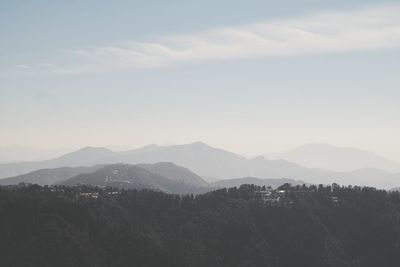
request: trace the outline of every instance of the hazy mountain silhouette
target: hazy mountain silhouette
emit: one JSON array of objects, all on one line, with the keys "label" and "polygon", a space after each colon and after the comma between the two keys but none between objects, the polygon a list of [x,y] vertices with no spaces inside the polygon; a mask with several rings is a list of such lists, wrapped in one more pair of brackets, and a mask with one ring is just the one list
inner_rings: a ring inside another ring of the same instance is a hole
[{"label": "hazy mountain silhouette", "polygon": [[113,154],[112,151],[105,148],[90,147],[86,147],[76,151],[63,155],[57,158],[43,161],[21,162],[12,163],[0,164],[0,178],[10,177],[28,173],[29,172],[41,169],[46,169],[62,167],[90,166],[96,160]]},{"label": "hazy mountain silhouette", "polygon": [[[332,171],[319,168],[308,168],[286,160],[269,160],[261,156],[252,159],[248,159],[233,153],[220,149],[212,147],[200,142],[190,144],[166,146],[151,145],[136,149],[120,152],[113,152],[104,148],[85,148],[52,160],[37,162],[28,162],[8,164],[0,164],[0,177],[8,177],[18,175],[39,169],[50,168],[55,168],[63,166],[91,166],[99,164],[112,164],[116,163],[137,164],[153,164],[159,162],[170,162],[188,169],[207,180],[231,179],[233,177],[242,177],[283,178],[288,178],[296,180],[302,180],[311,183],[321,183],[326,184],[334,182],[347,185],[352,184],[371,186],[382,188],[392,188],[400,185],[400,174],[388,172],[374,168],[364,168],[347,172]],[[162,173],[164,169],[157,172]]]},{"label": "hazy mountain silhouette", "polygon": [[249,176],[267,178],[288,178],[298,180],[302,180],[311,183],[331,183],[335,182],[347,185],[350,184],[373,186],[380,188],[389,188],[400,185],[400,174],[396,173],[391,173],[378,169],[364,168],[347,172],[337,172],[328,170],[308,168],[286,160],[269,160],[261,156],[252,159],[248,159],[233,153],[220,149],[212,147],[200,142],[190,144],[170,146],[162,146],[152,145],[130,151],[115,153],[109,157],[102,159],[96,163],[122,162],[134,164],[139,163],[153,163],[161,161],[166,161],[171,162],[189,169],[202,177],[211,177],[219,179],[230,179],[233,177],[245,177]]},{"label": "hazy mountain silhouette", "polygon": [[209,177],[216,179],[230,179],[233,177],[245,177],[249,176],[267,178],[288,178],[297,180],[301,180],[312,183],[331,183],[335,182],[343,184],[354,184],[390,188],[400,184],[400,175],[377,170],[368,173],[368,170],[357,170],[350,172],[336,172],[328,170],[307,168],[295,163],[284,160],[269,160],[261,156],[252,159],[248,159],[233,153],[220,149],[212,147],[200,142],[184,145],[164,146],[150,145],[141,148],[123,152],[117,152],[108,157],[101,159],[95,162],[101,164],[117,162],[121,162],[133,164],[144,163],[153,163],[163,161],[173,162],[178,165],[189,169],[204,178]]},{"label": "hazy mountain silhouette", "polygon": [[9,185],[23,183],[29,183],[43,185],[48,185],[56,183],[63,181],[80,174],[93,172],[103,166],[100,165],[89,167],[63,167],[52,169],[42,169],[31,172],[21,175],[13,177],[8,178],[0,179],[0,185]]},{"label": "hazy mountain silhouette", "polygon": [[83,166],[91,163],[96,160],[113,154],[114,152],[108,149],[101,147],[86,147],[73,152],[69,153],[58,158],[54,160],[53,159],[54,164],[63,164],[67,166],[75,166],[73,165]]},{"label": "hazy mountain silhouette", "polygon": [[[120,163],[118,164],[114,164],[106,165],[91,173],[83,173],[59,183],[61,185],[75,186],[76,185],[85,184],[103,187],[107,186],[128,189],[149,189],[179,194],[194,193],[200,193],[209,191],[208,184],[195,174],[183,168],[170,163],[159,163],[154,166],[148,165],[133,165]],[[195,185],[201,183],[203,187],[197,186]],[[167,177],[175,177],[172,179]],[[162,169],[162,174],[160,174]]]},{"label": "hazy mountain silhouette", "polygon": [[201,142],[191,143],[191,144],[167,146],[162,146],[152,145],[137,149],[124,152],[119,152],[105,158],[96,161],[96,163],[105,164],[122,162],[131,164],[165,162],[171,162],[189,169],[202,177],[229,178],[233,177],[244,176],[248,173],[247,161],[245,158],[233,153],[220,149],[211,147]]},{"label": "hazy mountain silhouette", "polygon": [[366,168],[373,168],[380,169],[391,172],[400,172],[400,163],[387,159],[369,151],[354,148],[342,147],[338,147],[322,143],[311,143],[291,150],[280,153],[270,153],[265,155],[266,158],[271,159],[282,159],[297,163],[306,167],[327,169],[335,171],[346,172]]},{"label": "hazy mountain silhouette", "polygon": [[172,162],[178,165],[189,169],[202,177],[211,177],[217,179],[228,179],[234,177],[241,177],[252,176],[270,178],[283,178],[290,177],[301,178],[314,176],[313,171],[296,164],[282,160],[268,160],[263,157],[258,157],[250,160],[236,154],[220,149],[212,147],[200,142],[190,144],[169,146],[160,146],[152,145],[129,151],[115,153],[108,157],[96,161],[97,164],[105,164],[122,162],[132,164],[164,162]]}]

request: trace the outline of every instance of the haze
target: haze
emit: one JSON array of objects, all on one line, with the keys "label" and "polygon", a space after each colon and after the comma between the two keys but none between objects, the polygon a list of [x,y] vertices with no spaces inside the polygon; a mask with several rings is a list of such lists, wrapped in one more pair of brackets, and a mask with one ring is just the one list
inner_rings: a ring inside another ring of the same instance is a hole
[{"label": "haze", "polygon": [[0,3],[0,147],[7,147],[14,144],[41,149],[52,155],[86,146],[96,146],[116,148],[132,148],[152,143],[165,144],[179,144],[199,141],[244,155],[256,155],[287,150],[307,143],[318,142],[370,150],[393,160],[400,161],[400,123],[399,119],[400,79],[400,6],[397,2],[373,1],[274,1],[155,1],[75,1],[9,1]]}]

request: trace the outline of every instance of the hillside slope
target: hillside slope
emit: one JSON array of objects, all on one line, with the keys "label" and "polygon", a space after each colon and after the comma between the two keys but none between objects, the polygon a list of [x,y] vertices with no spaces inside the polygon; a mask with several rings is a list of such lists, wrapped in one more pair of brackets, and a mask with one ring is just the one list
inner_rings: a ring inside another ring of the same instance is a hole
[{"label": "hillside slope", "polygon": [[179,194],[205,192],[210,190],[206,182],[200,183],[201,178],[187,170],[171,163],[158,163],[153,165],[140,165],[118,164],[112,164],[106,165],[91,173],[84,173],[68,179],[59,183],[61,185],[74,186],[84,184],[102,187],[112,187],[128,189],[151,189],[153,190]]},{"label": "hillside slope", "polygon": [[325,267],[396,267],[400,265],[400,195],[370,188],[326,187],[285,187],[285,193],[278,202],[264,203],[258,197],[259,188],[248,185],[236,189],[220,190],[202,195],[192,196],[171,195],[147,190],[142,191],[130,190],[111,194],[106,190],[86,187],[64,188],[44,188],[36,186],[0,188],[0,228],[4,230],[0,240],[1,257],[0,266],[56,266],[60,267],[81,266],[95,267],[152,266],[180,267],[189,266],[227,266],[232,267],[255,266],[281,267],[302,266]]}]

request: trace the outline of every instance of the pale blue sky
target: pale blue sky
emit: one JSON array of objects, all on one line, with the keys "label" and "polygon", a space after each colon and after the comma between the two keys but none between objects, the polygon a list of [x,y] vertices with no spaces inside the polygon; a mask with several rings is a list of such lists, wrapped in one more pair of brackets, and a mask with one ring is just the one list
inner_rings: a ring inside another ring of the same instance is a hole
[{"label": "pale blue sky", "polygon": [[185,143],[199,140],[244,154],[255,154],[281,150],[310,142],[324,142],[373,150],[385,156],[400,160],[400,89],[400,14],[400,6],[394,2],[371,1],[158,1],[0,1],[0,146],[15,144],[48,148],[95,146],[138,146],[150,143]]}]

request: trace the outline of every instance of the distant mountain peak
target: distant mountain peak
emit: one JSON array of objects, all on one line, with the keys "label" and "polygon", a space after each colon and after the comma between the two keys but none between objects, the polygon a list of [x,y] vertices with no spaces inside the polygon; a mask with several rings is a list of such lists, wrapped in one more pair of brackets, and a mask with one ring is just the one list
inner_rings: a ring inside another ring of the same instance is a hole
[{"label": "distant mountain peak", "polygon": [[115,152],[103,147],[84,147],[80,149],[61,156],[51,161],[58,161],[61,167],[62,166],[72,166],[81,165],[81,166],[89,164],[94,161],[111,155]]},{"label": "distant mountain peak", "polygon": [[262,155],[258,155],[260,156],[257,156],[251,159],[253,161],[266,161],[266,158]]},{"label": "distant mountain peak", "polygon": [[200,141],[198,141],[191,143],[187,144],[188,146],[197,147],[203,147],[212,148],[212,147],[205,143]]},{"label": "distant mountain peak", "polygon": [[162,148],[164,148],[164,146],[162,146],[152,143],[153,144],[149,144],[144,146],[137,149],[135,150],[137,151],[146,152],[150,152],[158,150]]},{"label": "distant mountain peak", "polygon": [[160,147],[160,146],[154,143],[149,144],[142,147],[144,148],[153,148]]},{"label": "distant mountain peak", "polygon": [[[109,149],[104,147],[100,147],[86,146],[87,147],[83,147],[75,151],[76,152],[97,152],[101,151],[106,152],[113,152],[113,151]],[[74,153],[73,151],[72,153]]]},{"label": "distant mountain peak", "polygon": [[61,156],[58,158],[63,158],[77,155],[81,155],[96,154],[111,154],[114,152],[104,147],[94,147],[86,146],[88,147],[84,147]]},{"label": "distant mountain peak", "polygon": [[373,168],[385,170],[391,172],[400,172],[400,163],[387,159],[373,152],[367,150],[349,147],[336,146],[325,143],[309,143],[281,153],[276,153],[266,154],[267,159],[284,159],[311,168],[318,168],[336,171],[352,171],[365,168]]}]

